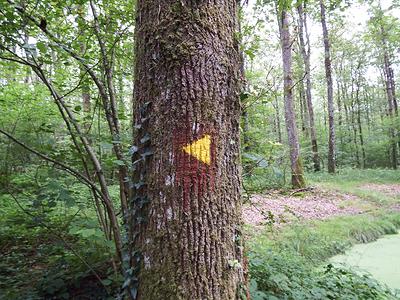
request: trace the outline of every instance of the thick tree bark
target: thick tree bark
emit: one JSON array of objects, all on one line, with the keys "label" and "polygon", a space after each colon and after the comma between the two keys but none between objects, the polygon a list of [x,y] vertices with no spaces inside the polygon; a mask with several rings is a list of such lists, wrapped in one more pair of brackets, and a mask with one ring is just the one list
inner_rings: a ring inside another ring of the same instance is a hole
[{"label": "thick tree bark", "polygon": [[[313,157],[314,171],[320,171],[321,169],[318,148],[316,133],[314,114],[312,99],[311,89],[312,89],[311,83],[310,50],[310,42],[307,27],[307,21],[306,14],[303,10],[302,3],[297,7],[299,18],[299,32],[300,48],[302,55],[304,63],[305,76],[306,82],[306,94],[308,114],[311,141]],[[304,39],[304,32],[305,36],[306,39]],[[307,45],[307,51],[306,48],[306,43]]]},{"label": "thick tree bark", "polygon": [[238,27],[237,0],[204,1],[157,1],[139,0],[137,4],[135,88],[134,94],[135,112],[135,145],[132,149],[134,171],[130,204],[130,267],[127,284],[132,298],[157,300],[162,299],[216,299],[227,300],[247,298],[245,274],[246,267],[243,261],[240,220],[241,220],[239,133],[240,109],[239,94],[240,78],[240,59],[238,42],[235,38]]},{"label": "thick tree bark", "polygon": [[332,80],[331,60],[330,55],[330,45],[328,31],[326,23],[325,6],[322,0],[320,0],[321,18],[321,23],[323,32],[323,36],[325,53],[325,67],[327,87],[328,118],[329,128],[328,154],[328,173],[335,173],[336,163],[336,154],[335,135],[334,112],[333,87]]},{"label": "thick tree bark", "polygon": [[292,188],[301,188],[305,186],[305,183],[302,164],[300,154],[300,148],[298,140],[298,135],[296,125],[296,119],[293,100],[293,84],[292,61],[292,43],[290,35],[289,22],[289,16],[286,10],[281,10],[279,18],[280,38],[281,42],[283,66],[284,80],[284,99],[285,119],[288,137],[288,140],[290,152],[290,157],[292,177]]}]

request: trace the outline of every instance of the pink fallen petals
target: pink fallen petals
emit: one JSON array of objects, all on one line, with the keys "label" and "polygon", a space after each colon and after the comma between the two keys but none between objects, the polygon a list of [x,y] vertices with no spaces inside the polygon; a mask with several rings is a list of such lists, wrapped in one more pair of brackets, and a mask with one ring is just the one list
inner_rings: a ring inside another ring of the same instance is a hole
[{"label": "pink fallen petals", "polygon": [[243,216],[245,223],[256,226],[268,224],[278,225],[284,223],[289,223],[296,220],[326,219],[335,216],[360,214],[362,210],[353,206],[352,203],[359,198],[352,195],[329,192],[318,190],[314,190],[303,197],[287,196],[276,193],[265,195],[254,195],[251,199],[251,204],[246,204],[243,210]]},{"label": "pink fallen petals", "polygon": [[400,184],[375,184],[371,183],[360,186],[360,188],[373,191],[382,193],[388,195],[386,196],[395,197],[399,197],[400,199]]}]

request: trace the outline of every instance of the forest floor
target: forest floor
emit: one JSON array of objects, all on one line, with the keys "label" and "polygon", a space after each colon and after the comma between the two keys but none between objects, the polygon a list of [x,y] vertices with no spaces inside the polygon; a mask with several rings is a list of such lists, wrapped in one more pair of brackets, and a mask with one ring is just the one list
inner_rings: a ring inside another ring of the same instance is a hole
[{"label": "forest floor", "polygon": [[400,184],[385,184],[365,183],[356,187],[365,193],[369,193],[378,198],[377,194],[382,194],[382,199],[392,198],[393,201],[379,202],[369,200],[358,195],[337,190],[333,190],[321,187],[311,187],[304,190],[287,192],[279,190],[269,191],[266,193],[253,195],[250,199],[249,203],[244,207],[243,216],[245,223],[254,226],[260,226],[273,224],[280,225],[294,221],[303,220],[321,220],[331,218],[337,216],[356,215],[386,208],[400,211]]},{"label": "forest floor", "polygon": [[[383,178],[378,174],[374,174],[377,176],[370,176],[366,178],[354,176],[350,182],[341,176],[337,178],[333,177],[325,179],[317,178],[313,180],[308,188],[300,190],[269,190],[260,194],[255,194],[250,197],[243,209],[243,217],[246,224],[258,227],[266,225],[280,225],[296,221],[319,220],[323,220],[338,216],[347,216],[363,214],[381,210],[400,211],[400,183],[396,182],[391,182],[394,178]],[[376,183],[377,179],[376,177],[380,177],[380,182]]]},{"label": "forest floor", "polygon": [[245,236],[250,262],[249,268],[254,299],[400,299],[400,290],[391,289],[386,286],[386,282],[377,280],[371,276],[360,275],[357,270],[346,266],[333,266],[328,259],[339,254],[343,254],[357,244],[369,243],[377,240],[385,235],[398,233],[400,228],[400,172],[386,169],[374,170],[358,170],[349,168],[340,170],[336,175],[321,173],[306,174],[309,181],[307,189],[299,190],[282,189],[278,190],[269,189],[261,193],[256,193],[249,196],[243,208],[243,218],[245,222]]}]

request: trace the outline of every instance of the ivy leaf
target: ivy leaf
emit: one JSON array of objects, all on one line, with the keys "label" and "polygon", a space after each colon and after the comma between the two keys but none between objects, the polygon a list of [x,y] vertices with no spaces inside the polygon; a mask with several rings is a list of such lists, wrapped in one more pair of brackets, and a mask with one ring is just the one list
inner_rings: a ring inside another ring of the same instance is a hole
[{"label": "ivy leaf", "polygon": [[125,162],[121,160],[114,160],[113,163],[119,166],[125,166]]},{"label": "ivy leaf", "polygon": [[143,161],[143,158],[141,158],[137,160],[132,163],[133,166],[135,166],[142,161]]},{"label": "ivy leaf", "polygon": [[105,150],[112,150],[113,146],[112,144],[105,142],[101,142],[103,143],[100,143],[101,148]]},{"label": "ivy leaf", "polygon": [[112,284],[112,281],[109,279],[105,279],[103,280],[102,281],[103,285],[107,286]]},{"label": "ivy leaf", "polygon": [[55,201],[51,201],[48,203],[48,207],[52,208],[57,206],[57,202]]},{"label": "ivy leaf", "polygon": [[36,43],[36,46],[39,51],[43,54],[46,53],[47,49],[47,47],[44,42],[39,41],[39,42]]},{"label": "ivy leaf", "polygon": [[255,57],[255,53],[252,51],[248,49],[244,50],[245,54],[251,59],[249,60],[253,60]]},{"label": "ivy leaf", "polygon": [[122,289],[124,289],[129,286],[129,285],[131,282],[131,278],[128,277],[123,284]]},{"label": "ivy leaf", "polygon": [[83,229],[79,231],[79,232],[83,238],[88,238],[93,236],[96,235],[96,230],[92,228],[87,228],[89,229]]},{"label": "ivy leaf", "polygon": [[130,293],[133,299],[136,299],[137,297],[137,293],[138,291],[136,287],[132,287],[130,290]]},{"label": "ivy leaf", "polygon": [[243,101],[250,97],[249,93],[245,92],[242,92],[240,95],[240,100]]},{"label": "ivy leaf", "polygon": [[72,207],[75,203],[75,201],[73,197],[72,198],[70,192],[66,189],[62,188],[60,191],[58,198],[60,200],[64,202],[68,207]]},{"label": "ivy leaf", "polygon": [[138,151],[138,147],[134,145],[129,148],[129,153],[128,151],[129,155],[132,155]]},{"label": "ivy leaf", "polygon": [[134,186],[137,190],[141,188],[141,187],[145,185],[146,184],[142,181],[139,182],[135,184],[134,185]]},{"label": "ivy leaf", "polygon": [[143,153],[141,155],[144,159],[145,157],[153,155],[155,153],[153,151],[149,149],[150,150],[147,150]]},{"label": "ivy leaf", "polygon": [[143,138],[140,139],[140,142],[143,144],[149,141],[150,141],[150,135],[147,133],[146,133]]}]

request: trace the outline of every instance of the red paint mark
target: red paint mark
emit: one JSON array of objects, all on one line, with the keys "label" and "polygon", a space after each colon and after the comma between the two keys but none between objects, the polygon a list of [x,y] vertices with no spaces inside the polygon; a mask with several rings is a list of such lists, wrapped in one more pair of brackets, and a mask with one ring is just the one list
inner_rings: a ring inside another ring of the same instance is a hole
[{"label": "red paint mark", "polygon": [[[216,138],[215,131],[210,128],[198,124],[195,126],[191,125],[186,127],[179,128],[174,131],[174,139],[173,143],[174,147],[174,162],[176,170],[176,180],[175,184],[182,188],[183,196],[182,206],[184,211],[188,211],[190,206],[191,196],[201,199],[207,189],[214,189],[215,173],[216,168],[215,164],[216,148],[215,142]],[[194,142],[205,136],[208,135],[211,137],[210,153],[211,159],[211,163],[209,164],[204,163],[197,159],[193,156],[183,151],[183,147]]]}]

